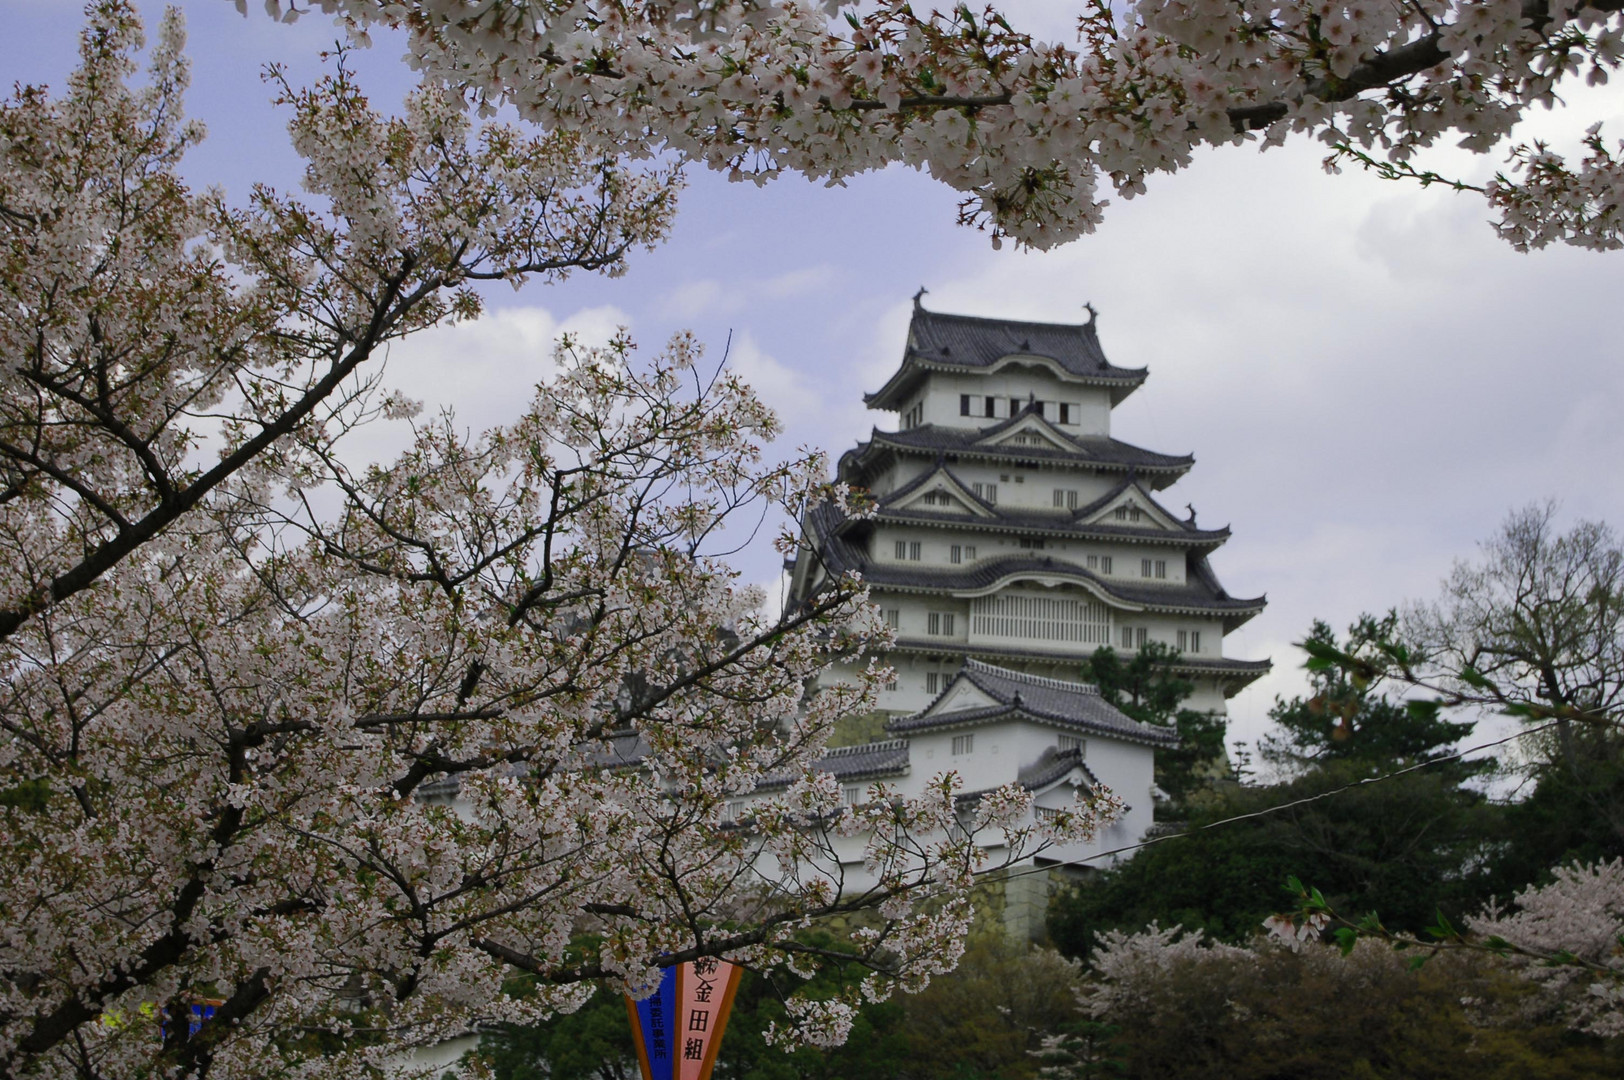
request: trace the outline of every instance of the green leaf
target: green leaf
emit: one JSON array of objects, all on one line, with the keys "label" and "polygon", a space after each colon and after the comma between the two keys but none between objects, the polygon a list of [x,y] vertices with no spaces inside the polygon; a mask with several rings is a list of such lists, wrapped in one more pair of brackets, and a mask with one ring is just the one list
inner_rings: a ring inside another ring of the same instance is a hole
[{"label": "green leaf", "polygon": [[1442,708],[1442,702],[1437,700],[1413,700],[1405,703],[1405,710],[1413,720],[1420,722],[1427,722],[1436,721]]},{"label": "green leaf", "polygon": [[1436,914],[1436,920],[1433,926],[1427,928],[1428,933],[1441,940],[1454,940],[1459,939],[1460,935],[1440,909]]},{"label": "green leaf", "polygon": [[1350,954],[1360,937],[1360,933],[1352,927],[1340,927],[1333,932],[1333,936],[1342,955],[1346,956]]},{"label": "green leaf", "polygon": [[1408,970],[1413,971],[1418,971],[1431,957],[1431,953],[1418,955],[1410,959],[1407,965]]},{"label": "green leaf", "polygon": [[1458,676],[1462,681],[1477,689],[1489,689],[1493,686],[1488,679],[1470,665],[1465,665],[1459,671]]}]

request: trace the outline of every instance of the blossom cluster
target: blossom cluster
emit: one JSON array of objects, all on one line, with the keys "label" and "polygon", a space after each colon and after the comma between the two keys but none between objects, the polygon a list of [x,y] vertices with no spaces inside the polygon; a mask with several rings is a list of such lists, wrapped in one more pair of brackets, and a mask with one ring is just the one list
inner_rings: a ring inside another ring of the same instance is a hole
[{"label": "blossom cluster", "polygon": [[1540,1004],[1560,1012],[1571,1026],[1604,1037],[1624,1036],[1624,859],[1587,865],[1575,864],[1554,869],[1550,883],[1529,887],[1516,895],[1514,910],[1491,910],[1469,922],[1472,932],[1488,940],[1504,942],[1515,950],[1508,959],[1541,988]]},{"label": "blossom cluster", "polygon": [[[536,136],[472,120],[445,91],[422,90],[394,118],[374,110],[343,67],[310,90],[279,83],[294,145],[307,161],[303,199],[260,187],[245,209],[185,187],[177,163],[202,132],[183,121],[184,33],[173,12],[156,35],[147,83],[130,85],[143,30],[127,2],[103,0],[82,39],[82,63],[60,98],[25,87],[0,110],[0,631],[0,1075],[362,1075],[397,1070],[403,1049],[579,1006],[594,986],[646,990],[657,966],[717,954],[763,969],[811,970],[832,953],[805,933],[822,916],[878,911],[831,954],[871,967],[859,996],[875,1001],[951,968],[967,931],[976,872],[1039,849],[1052,838],[1019,830],[1020,798],[1001,793],[966,828],[950,777],[920,799],[877,798],[855,824],[818,761],[835,718],[867,708],[881,669],[808,697],[805,689],[832,660],[888,640],[858,581],[845,581],[775,619],[715,550],[731,516],[776,505],[793,522],[823,491],[826,463],[812,452],[776,465],[762,452],[778,421],[739,379],[705,367],[698,344],[681,334],[648,360],[623,336],[598,349],[560,341],[555,369],[510,424],[473,434],[447,415],[428,420],[384,385],[376,361],[390,340],[480,311],[473,283],[620,271],[630,250],[660,241],[673,213],[670,169],[630,170],[569,129]],[[411,445],[392,462],[355,462],[345,448],[358,427],[411,422]],[[856,1001],[791,1006],[801,1039],[838,1041]],[[857,824],[874,884],[845,891],[836,846]],[[788,781],[739,823],[728,809],[771,779]],[[214,1014],[194,1032],[180,1019],[205,1002]],[[1079,806],[1067,835],[1084,833],[1099,817]]]},{"label": "blossom cluster", "polygon": [[[757,183],[788,170],[833,182],[900,161],[964,193],[959,217],[1023,245],[1046,248],[1095,229],[1107,203],[1106,185],[1126,199],[1144,191],[1147,176],[1184,169],[1202,147],[1310,136],[1329,147],[1328,168],[1351,157],[1411,176],[1415,153],[1447,139],[1480,154],[1503,144],[1531,107],[1554,105],[1564,79],[1606,82],[1624,54],[1620,0],[1419,0],[1407,4],[1296,0],[1149,0],[1083,3],[1076,43],[1044,43],[1019,30],[997,9],[957,5],[923,14],[902,0],[866,4],[794,0],[318,0],[362,38],[377,23],[407,29],[415,64],[483,110],[507,104],[546,129],[583,132],[606,148],[638,156],[667,151]],[[1503,235],[1522,248],[1559,241],[1602,249],[1620,246],[1620,177],[1598,131],[1589,157],[1572,164],[1542,146],[1517,147],[1510,168],[1485,189]]]}]

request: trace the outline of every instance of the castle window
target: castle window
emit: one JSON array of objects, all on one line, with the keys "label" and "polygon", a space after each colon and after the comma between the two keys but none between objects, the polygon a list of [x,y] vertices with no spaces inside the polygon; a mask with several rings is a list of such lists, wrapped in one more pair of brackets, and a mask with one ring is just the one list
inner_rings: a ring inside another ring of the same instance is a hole
[{"label": "castle window", "polygon": [[997,484],[976,482],[972,486],[973,493],[979,498],[984,499],[989,505],[997,505]]},{"label": "castle window", "polygon": [[1188,651],[1198,653],[1200,652],[1200,630],[1191,631],[1179,630],[1177,634],[1177,646],[1180,652]]},{"label": "castle window", "polygon": [[925,680],[925,687],[928,694],[935,695],[942,689],[941,680],[941,673],[935,671],[926,673]]},{"label": "castle window", "polygon": [[934,636],[953,636],[955,632],[955,613],[949,612],[929,612],[927,618],[927,632]]},{"label": "castle window", "polygon": [[1063,752],[1074,750],[1086,756],[1086,744],[1084,739],[1078,735],[1060,734],[1058,738],[1058,749]]},{"label": "castle window", "polygon": [[1154,577],[1158,579],[1166,579],[1166,560],[1156,560],[1154,564]]},{"label": "castle window", "polygon": [[1079,504],[1079,491],[1071,489],[1053,489],[1053,508],[1075,509]]},{"label": "castle window", "polygon": [[1190,632],[1190,651],[1198,654],[1201,650],[1201,646],[1200,642],[1201,632],[1198,630]]},{"label": "castle window", "polygon": [[917,561],[921,560],[921,542],[910,542],[899,540],[894,543],[895,558],[899,560]]},{"label": "castle window", "polygon": [[911,561],[919,561],[921,558],[921,542],[910,542],[908,548],[908,559]]},{"label": "castle window", "polygon": [[976,558],[976,545],[964,545],[963,549],[965,561],[974,561]]},{"label": "castle window", "polygon": [[971,416],[971,395],[963,393],[960,397],[960,416]]},{"label": "castle window", "polygon": [[1141,559],[1141,577],[1166,579],[1166,560]]},{"label": "castle window", "polygon": [[1088,570],[1097,570],[1099,565],[1099,556],[1091,554],[1086,556],[1086,565]]},{"label": "castle window", "polygon": [[1148,629],[1144,627],[1136,627],[1122,626],[1120,633],[1120,646],[1126,649],[1137,648],[1142,648],[1148,643]]},{"label": "castle window", "polygon": [[1012,398],[1009,399],[1010,412],[1010,416],[1014,416],[1021,410],[1021,404],[1018,398]]},{"label": "castle window", "polygon": [[1045,541],[1042,539],[1026,538],[1019,538],[1019,546],[1024,549],[1040,550],[1045,547]]},{"label": "castle window", "polygon": [[1105,575],[1109,575],[1113,574],[1113,558],[1110,556],[1101,556],[1100,561],[1100,572]]},{"label": "castle window", "polygon": [[956,756],[972,754],[973,750],[973,734],[954,736],[952,742],[952,754]]},{"label": "castle window", "polygon": [[900,609],[886,609],[884,613],[885,622],[888,627],[894,629],[898,629],[900,625]]},{"label": "castle window", "polygon": [[995,418],[995,404],[996,398],[989,396],[984,398],[984,414],[985,418]]},{"label": "castle window", "polygon": [[1088,599],[1007,592],[995,596],[975,598],[971,602],[971,633],[981,638],[1009,638],[1089,644],[1107,644],[1110,639],[1109,613],[1102,604]]},{"label": "castle window", "polygon": [[1058,419],[1061,424],[1072,425],[1080,423],[1080,403],[1060,402],[1058,406]]},{"label": "castle window", "polygon": [[1034,405],[1037,417],[1045,417],[1045,409],[1046,403],[1042,401],[1035,401]]}]

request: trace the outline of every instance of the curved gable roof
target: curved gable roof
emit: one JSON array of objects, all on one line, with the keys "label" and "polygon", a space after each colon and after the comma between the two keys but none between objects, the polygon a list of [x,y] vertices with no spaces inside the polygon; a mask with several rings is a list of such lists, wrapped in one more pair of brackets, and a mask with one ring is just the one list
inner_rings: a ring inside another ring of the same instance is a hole
[{"label": "curved gable roof", "polygon": [[921,370],[986,370],[1009,357],[1031,357],[1052,362],[1058,373],[1069,380],[1113,387],[1113,403],[1118,402],[1147,378],[1147,369],[1118,368],[1107,359],[1099,342],[1093,319],[1083,324],[1041,323],[929,312],[916,301],[902,364],[881,389],[865,396],[865,402],[875,408],[896,409],[897,400]]},{"label": "curved gable roof", "polygon": [[[945,690],[922,712],[888,722],[887,730],[896,734],[933,728],[985,723],[1015,716],[1156,746],[1178,745],[1178,733],[1133,720],[1105,701],[1093,684],[1075,683],[1017,672],[969,658]],[[946,710],[941,707],[959,681],[968,681],[994,701],[994,705]]]}]

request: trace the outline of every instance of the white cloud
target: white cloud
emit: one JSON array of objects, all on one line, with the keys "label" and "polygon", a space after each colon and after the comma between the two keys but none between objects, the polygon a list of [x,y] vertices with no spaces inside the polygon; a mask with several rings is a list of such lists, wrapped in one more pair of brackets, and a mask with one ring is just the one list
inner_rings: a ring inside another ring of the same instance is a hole
[{"label": "white cloud", "polygon": [[727,366],[747,382],[761,399],[776,412],[787,430],[802,427],[809,421],[816,422],[822,411],[822,396],[814,383],[803,373],[786,366],[762,349],[750,331],[743,331],[734,336],[727,357]]},{"label": "white cloud", "polygon": [[761,295],[774,299],[787,299],[815,294],[828,288],[838,275],[836,269],[828,263],[780,274],[763,282],[760,289]]},{"label": "white cloud", "polygon": [[679,320],[692,320],[711,314],[723,314],[738,310],[743,303],[737,294],[729,291],[719,282],[713,279],[700,279],[683,283],[666,293],[661,302],[660,307],[663,314]]},{"label": "white cloud", "polygon": [[[460,426],[474,433],[514,421],[534,394],[536,385],[555,375],[554,344],[561,334],[570,333],[587,345],[604,345],[629,318],[618,307],[602,306],[578,310],[561,321],[548,310],[537,306],[516,305],[492,309],[473,322],[437,326],[393,344],[386,356],[384,383],[422,404],[421,418],[431,418],[446,410],[453,412]],[[405,423],[377,423],[350,438],[349,453],[353,461],[385,460],[407,447],[410,434]]]}]

